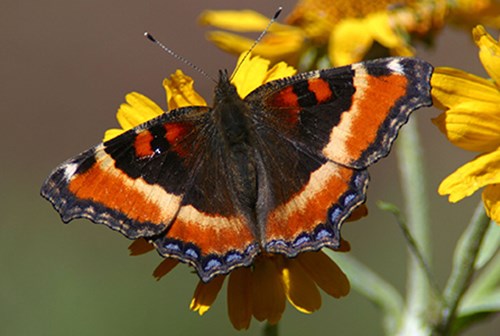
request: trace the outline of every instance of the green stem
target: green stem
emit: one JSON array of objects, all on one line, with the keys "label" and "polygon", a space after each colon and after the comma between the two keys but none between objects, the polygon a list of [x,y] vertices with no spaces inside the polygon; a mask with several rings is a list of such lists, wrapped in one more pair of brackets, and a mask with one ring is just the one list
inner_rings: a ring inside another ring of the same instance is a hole
[{"label": "green stem", "polygon": [[453,261],[452,271],[445,288],[444,293],[444,306],[442,311],[441,320],[437,329],[440,335],[449,335],[451,331],[451,327],[460,301],[468,287],[475,270],[474,265],[482,242],[489,225],[490,221],[485,212],[481,201],[473,215],[469,225],[462,235],[457,245]]},{"label": "green stem", "polygon": [[262,335],[265,336],[278,336],[279,332],[278,331],[278,324],[276,324],[272,325],[267,322],[266,323],[262,330]]},{"label": "green stem", "polygon": [[[417,119],[413,117],[400,134],[397,144],[399,168],[400,168],[402,190],[405,202],[405,210],[408,220],[408,228],[418,244],[417,248],[429,267],[432,265],[429,226],[430,219],[428,199],[426,189],[427,180],[424,169],[422,147],[421,141],[417,127]],[[414,254],[409,254],[407,271],[408,275],[407,286],[407,305],[403,316],[401,332],[403,335],[407,332],[416,335],[428,334],[429,327],[427,322],[423,320],[428,313],[430,306],[429,286],[425,273]]]}]

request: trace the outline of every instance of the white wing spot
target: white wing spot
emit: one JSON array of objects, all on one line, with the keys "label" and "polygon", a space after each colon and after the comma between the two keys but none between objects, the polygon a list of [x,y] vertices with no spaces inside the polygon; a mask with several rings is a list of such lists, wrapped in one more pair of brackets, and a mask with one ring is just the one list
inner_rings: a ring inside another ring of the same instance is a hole
[{"label": "white wing spot", "polygon": [[394,72],[399,73],[403,73],[404,71],[403,67],[401,66],[401,62],[397,59],[393,59],[395,60],[391,60],[387,65],[388,68]]},{"label": "white wing spot", "polygon": [[64,170],[64,177],[67,182],[69,182],[74,175],[78,167],[78,164],[74,163],[69,164],[65,165]]}]

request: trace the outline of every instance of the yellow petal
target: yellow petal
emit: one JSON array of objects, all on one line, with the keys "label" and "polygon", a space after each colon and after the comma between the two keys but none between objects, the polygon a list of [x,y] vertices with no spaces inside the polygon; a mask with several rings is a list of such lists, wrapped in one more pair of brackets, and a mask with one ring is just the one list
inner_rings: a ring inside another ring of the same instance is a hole
[{"label": "yellow petal", "polygon": [[236,67],[236,74],[235,72],[231,81],[236,87],[239,95],[243,98],[256,88],[262,85],[266,76],[268,68],[270,63],[269,61],[258,56],[251,57],[249,54],[244,60],[246,54],[245,52],[240,55],[238,62],[239,65],[243,59],[244,61],[241,65]]},{"label": "yellow petal", "polygon": [[284,259],[284,266],[282,270],[282,277],[286,295],[290,303],[298,310],[304,313],[311,313],[319,309],[321,305],[321,297],[318,289],[315,283],[296,259]]},{"label": "yellow petal", "polygon": [[123,131],[115,129],[109,130],[105,133],[104,141],[107,141],[116,136],[149,120],[161,115],[164,111],[154,102],[147,97],[137,92],[133,92],[126,95],[126,103],[121,105],[117,113],[117,119]]},{"label": "yellow petal", "polygon": [[[252,284],[252,312],[256,319],[260,321],[268,320],[269,323],[276,324],[280,319],[285,308],[286,298],[279,270],[277,269],[277,265],[268,257],[264,257],[257,259],[254,265]],[[276,257],[277,259],[281,257]]]},{"label": "yellow petal", "polygon": [[220,28],[230,30],[242,32],[248,32],[255,31],[259,32],[264,30],[270,21],[271,19],[257,12],[250,10],[232,11],[228,10],[224,11],[209,10],[202,12],[199,18],[199,24],[209,25]]},{"label": "yellow petal", "polygon": [[273,64],[282,61],[286,62],[290,64],[295,64],[300,54],[307,46],[307,40],[304,32],[300,29],[288,29],[290,30],[276,31],[268,34],[257,44],[253,50],[253,53],[269,59]]},{"label": "yellow petal", "polygon": [[368,15],[365,20],[365,27],[366,31],[373,36],[373,38],[383,46],[389,49],[400,47],[405,45],[404,41],[399,34],[396,33],[390,23],[390,13],[387,11],[381,11],[383,12],[378,12]]},{"label": "yellow petal", "polygon": [[362,19],[352,18],[344,19],[338,23],[332,31],[329,46],[329,53],[330,59],[335,66],[350,64],[361,61],[364,57],[372,45],[375,40],[384,47],[391,50],[394,55],[411,56],[413,52],[402,37],[395,31],[391,24],[389,17],[390,13],[386,11],[379,11],[371,14]]},{"label": "yellow petal", "polygon": [[170,79],[165,79],[163,82],[164,89],[166,90],[167,100],[168,111],[175,109],[188,106],[207,106],[206,102],[194,89],[194,82],[192,78],[184,74],[181,70],[178,70],[170,76]]},{"label": "yellow petal", "polygon": [[329,47],[329,56],[331,61],[334,66],[340,66],[361,61],[368,50],[372,45],[373,41],[373,37],[367,30],[363,20],[355,19],[345,19],[338,23],[334,28],[330,36]]},{"label": "yellow petal", "polygon": [[326,254],[321,251],[317,252],[307,252],[300,254],[297,258],[298,261],[320,288],[328,294],[336,298],[345,296],[349,293],[350,289],[349,281],[346,276],[334,261],[329,258]]},{"label": "yellow petal", "polygon": [[124,130],[128,130],[160,115],[164,112],[158,105],[147,97],[137,92],[133,92],[126,95],[126,103],[121,105],[117,113],[117,117],[118,121]]},{"label": "yellow petal", "polygon": [[500,46],[498,42],[494,40],[492,36],[487,33],[483,26],[479,25],[473,29],[473,37],[475,42],[480,49],[479,54],[480,59],[486,71],[489,75],[496,83],[499,88],[500,86]]},{"label": "yellow petal", "polygon": [[235,68],[235,72],[232,76],[231,82],[236,86],[238,94],[243,98],[247,96],[251,92],[263,84],[273,80],[294,75],[297,71],[292,67],[283,62],[278,63],[269,70],[268,70],[270,63],[269,61],[259,56],[252,56],[251,54],[247,55],[247,52],[243,52],[238,59],[237,65]]},{"label": "yellow petal", "polygon": [[117,129],[113,128],[115,129],[110,129],[106,130],[103,138],[103,142],[105,142],[114,138],[126,132],[125,131],[124,129]]},{"label": "yellow petal", "polygon": [[166,258],[159,264],[153,272],[153,276],[158,280],[159,280],[164,276],[170,272],[173,268],[178,265],[179,261],[176,259],[170,258]]},{"label": "yellow petal", "polygon": [[146,253],[155,249],[156,248],[145,239],[144,238],[140,238],[135,240],[134,240],[132,244],[128,247],[131,256],[135,256],[140,255]]},{"label": "yellow petal", "polygon": [[[242,10],[238,11],[228,10],[205,10],[200,16],[198,22],[203,25],[208,25],[227,30],[230,30],[240,32],[261,32],[268,27],[270,20],[272,19],[252,10]],[[297,30],[297,28],[295,27],[274,22],[269,28],[269,32]]]},{"label": "yellow petal", "polygon": [[227,298],[228,312],[230,320],[235,329],[240,330],[249,328],[252,316],[252,273],[250,269],[245,267],[244,267],[233,270],[229,277],[227,292]]},{"label": "yellow petal", "polygon": [[500,106],[489,102],[464,102],[448,110],[432,120],[435,125],[440,129],[454,145],[466,150],[485,152],[493,151],[500,146]]},{"label": "yellow petal", "polygon": [[210,309],[218,294],[224,282],[225,276],[219,275],[207,283],[199,282],[196,289],[192,300],[190,304],[190,309],[193,311],[198,312],[200,316],[206,313]]},{"label": "yellow petal", "polygon": [[[297,60],[299,51],[304,47],[305,35],[299,30],[294,31],[282,31],[268,34],[252,49],[252,53],[259,55],[271,61],[271,63],[276,63],[280,61],[285,61],[289,63],[293,63]],[[207,34],[207,39],[223,50],[230,53],[238,55],[245,51],[249,50],[254,45],[254,40],[230,33],[219,31],[212,31]]]},{"label": "yellow petal", "polygon": [[270,69],[267,73],[264,79],[263,83],[266,83],[270,81],[287,77],[295,75],[298,71],[293,67],[284,62],[279,62]]},{"label": "yellow petal", "polygon": [[482,197],[486,212],[489,217],[499,225],[500,225],[500,184],[495,184],[491,185],[487,185],[482,194]]},{"label": "yellow petal", "polygon": [[487,185],[500,183],[500,149],[491,153],[480,155],[475,159],[459,168],[453,173],[443,180],[439,187],[438,191],[440,195],[449,195],[449,201],[454,203],[459,201],[465,197],[472,195],[475,191]]},{"label": "yellow petal", "polygon": [[442,109],[455,107],[463,103],[478,102],[478,101],[500,105],[500,95],[498,89],[489,81],[478,76],[457,69],[445,67],[437,67],[434,71],[431,80],[433,102],[435,106]]},{"label": "yellow petal", "polygon": [[220,31],[211,31],[206,34],[207,39],[213,43],[218,47],[224,51],[234,54],[240,54],[250,49],[253,44],[253,40],[234,34],[226,32]]}]

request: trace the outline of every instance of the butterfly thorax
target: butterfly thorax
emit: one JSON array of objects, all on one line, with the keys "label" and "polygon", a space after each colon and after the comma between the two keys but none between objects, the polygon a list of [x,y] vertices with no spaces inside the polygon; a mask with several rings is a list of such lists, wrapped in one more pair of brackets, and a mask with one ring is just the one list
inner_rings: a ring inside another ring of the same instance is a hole
[{"label": "butterfly thorax", "polygon": [[257,174],[255,152],[252,139],[253,132],[249,117],[251,113],[246,103],[240,98],[234,85],[230,83],[226,72],[220,71],[220,79],[215,91],[213,114],[215,124],[218,129],[221,141],[226,150],[227,160],[225,165],[225,169],[233,189],[233,194],[240,211],[252,221],[250,222],[255,222],[255,210],[257,199]]},{"label": "butterfly thorax", "polygon": [[239,96],[234,85],[230,83],[225,72],[221,72],[220,80],[215,91],[214,108],[214,115],[215,121],[218,126],[220,131],[224,138],[227,146],[234,150],[242,149],[249,141],[249,128],[247,120],[249,113],[248,107]]}]

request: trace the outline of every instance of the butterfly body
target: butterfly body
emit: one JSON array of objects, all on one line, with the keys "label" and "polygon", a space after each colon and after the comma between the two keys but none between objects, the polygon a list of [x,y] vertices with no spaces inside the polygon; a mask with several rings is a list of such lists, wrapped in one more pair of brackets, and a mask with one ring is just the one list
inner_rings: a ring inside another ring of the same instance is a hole
[{"label": "butterfly body", "polygon": [[96,223],[104,224],[132,239],[144,237],[153,244],[162,256],[176,258],[194,265],[202,281],[208,281],[218,274],[224,274],[237,267],[248,266],[259,253],[281,253],[292,257],[303,251],[317,250],[322,247],[338,248],[340,243],[340,226],[352,211],[364,202],[368,179],[367,167],[387,155],[400,127],[405,123],[413,110],[431,104],[429,79],[433,68],[423,61],[407,58],[388,58],[337,68],[309,72],[270,82],[259,87],[244,98],[240,98],[225,72],[221,72],[219,83],[216,87],[213,108],[198,106],[181,108],[164,114],[91,149],[67,161],[53,171],[42,187],[42,195],[52,203],[65,222],[75,218],[87,218]]}]

